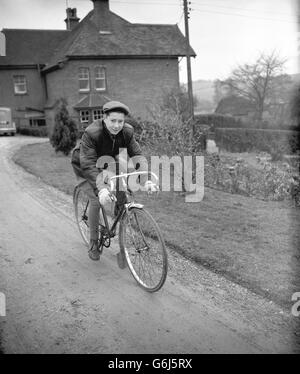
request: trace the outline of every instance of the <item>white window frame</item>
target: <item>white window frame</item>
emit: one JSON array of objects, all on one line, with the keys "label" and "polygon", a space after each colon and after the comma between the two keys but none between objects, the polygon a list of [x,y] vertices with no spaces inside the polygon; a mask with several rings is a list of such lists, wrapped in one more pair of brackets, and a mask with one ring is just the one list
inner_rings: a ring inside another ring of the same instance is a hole
[{"label": "white window frame", "polygon": [[100,109],[95,109],[92,111],[93,119],[94,121],[102,118],[102,110]]},{"label": "white window frame", "polygon": [[[18,95],[22,94],[26,94],[27,92],[27,87],[26,76],[24,75],[15,75],[13,76],[14,88],[14,93]],[[23,85],[23,89],[21,88]]]},{"label": "white window frame", "polygon": [[[80,67],[78,72],[79,90],[81,92],[89,92],[90,90],[90,79],[89,68],[84,67]],[[87,82],[87,87],[85,88],[81,88],[80,86],[80,82],[84,82],[82,81]]]},{"label": "white window frame", "polygon": [[[95,90],[98,91],[106,91],[106,71],[105,67],[101,66],[96,66],[95,69]],[[97,87],[97,82],[102,82],[104,87]]]},{"label": "white window frame", "polygon": [[80,110],[79,117],[80,115],[80,122],[83,123],[89,123],[90,117],[90,111],[88,110]]}]

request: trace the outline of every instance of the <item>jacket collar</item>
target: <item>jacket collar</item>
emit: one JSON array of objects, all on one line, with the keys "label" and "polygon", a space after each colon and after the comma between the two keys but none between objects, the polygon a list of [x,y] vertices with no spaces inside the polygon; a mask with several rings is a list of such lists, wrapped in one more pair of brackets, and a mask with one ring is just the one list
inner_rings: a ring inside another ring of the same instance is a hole
[{"label": "jacket collar", "polygon": [[108,130],[104,121],[103,119],[102,122],[102,123],[104,131],[109,137],[113,142],[118,136],[124,135],[123,134],[123,132],[124,126],[123,129],[116,135],[111,134],[109,130]]},{"label": "jacket collar", "polygon": [[111,134],[107,128],[105,123],[103,119],[102,121],[103,129],[104,129],[104,133],[112,140],[116,139],[115,138],[115,136]]}]

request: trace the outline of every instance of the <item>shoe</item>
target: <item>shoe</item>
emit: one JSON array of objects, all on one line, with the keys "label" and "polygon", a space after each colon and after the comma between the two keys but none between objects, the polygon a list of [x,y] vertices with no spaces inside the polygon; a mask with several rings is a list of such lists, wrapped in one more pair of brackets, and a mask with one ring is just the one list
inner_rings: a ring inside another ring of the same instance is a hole
[{"label": "shoe", "polygon": [[90,247],[88,253],[89,256],[91,260],[95,261],[99,261],[100,259],[100,252],[98,248],[98,241],[96,240],[91,240],[90,243]]}]

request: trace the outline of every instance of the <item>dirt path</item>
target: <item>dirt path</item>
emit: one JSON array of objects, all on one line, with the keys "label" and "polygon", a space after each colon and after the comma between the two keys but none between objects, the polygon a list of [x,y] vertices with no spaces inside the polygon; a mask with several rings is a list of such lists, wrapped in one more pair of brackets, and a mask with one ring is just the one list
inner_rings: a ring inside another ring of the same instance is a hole
[{"label": "dirt path", "polygon": [[275,305],[243,288],[184,259],[175,253],[170,253],[170,270],[166,284],[159,293],[149,294],[138,287],[127,269],[119,270],[116,260],[117,247],[106,251],[102,257],[100,263],[93,263],[88,257],[74,222],[71,197],[45,184],[13,163],[10,158],[19,146],[44,140],[26,137],[0,137],[0,266],[0,291],[6,295],[7,312],[6,317],[0,317],[0,330],[2,334],[2,346],[5,353],[281,353],[296,352],[293,329],[295,325],[295,318]]}]

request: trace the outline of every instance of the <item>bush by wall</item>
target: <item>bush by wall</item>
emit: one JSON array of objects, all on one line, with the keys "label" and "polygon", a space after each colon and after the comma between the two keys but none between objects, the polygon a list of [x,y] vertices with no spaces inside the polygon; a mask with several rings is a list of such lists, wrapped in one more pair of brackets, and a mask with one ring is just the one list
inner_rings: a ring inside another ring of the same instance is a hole
[{"label": "bush by wall", "polygon": [[19,134],[32,136],[39,137],[48,137],[48,130],[46,126],[42,126],[40,127],[18,127],[17,131]]},{"label": "bush by wall", "polygon": [[56,152],[62,152],[67,156],[75,146],[78,138],[78,130],[76,122],[71,118],[68,112],[67,108],[67,104],[66,100],[62,98],[63,99],[58,100],[56,104],[55,124],[54,125],[53,131],[50,137],[50,142]]},{"label": "bush by wall", "polygon": [[215,139],[217,146],[221,149],[231,152],[263,151],[270,153],[273,159],[280,159],[285,154],[291,154],[296,153],[299,149],[299,132],[297,131],[274,130],[260,129],[250,129],[218,128],[215,132]]},{"label": "bush by wall", "polygon": [[174,151],[175,153],[179,152],[200,152],[206,150],[207,140],[207,132],[204,132],[199,126],[195,126],[195,133],[193,137],[193,144],[189,144],[189,132],[192,128],[192,123],[181,122],[178,118],[169,119],[163,118],[161,123],[146,121],[139,119],[129,118],[125,121],[134,127],[136,139],[141,145],[150,147],[158,154],[170,154]]}]

